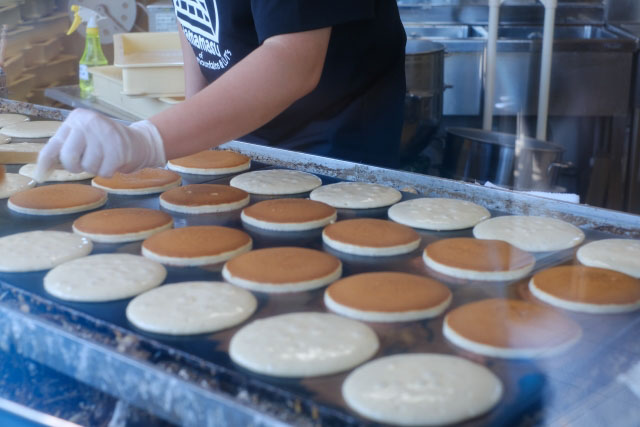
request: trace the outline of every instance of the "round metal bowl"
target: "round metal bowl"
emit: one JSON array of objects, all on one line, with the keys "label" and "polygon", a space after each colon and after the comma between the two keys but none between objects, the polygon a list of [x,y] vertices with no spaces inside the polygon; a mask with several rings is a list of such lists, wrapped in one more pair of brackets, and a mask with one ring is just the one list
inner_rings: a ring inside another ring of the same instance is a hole
[{"label": "round metal bowl", "polygon": [[516,135],[468,128],[448,128],[441,173],[444,177],[468,181],[490,182],[520,190],[538,190],[543,191],[552,189],[556,184],[558,168],[571,168],[572,164],[560,162],[565,148],[556,144],[527,137],[517,137]]}]

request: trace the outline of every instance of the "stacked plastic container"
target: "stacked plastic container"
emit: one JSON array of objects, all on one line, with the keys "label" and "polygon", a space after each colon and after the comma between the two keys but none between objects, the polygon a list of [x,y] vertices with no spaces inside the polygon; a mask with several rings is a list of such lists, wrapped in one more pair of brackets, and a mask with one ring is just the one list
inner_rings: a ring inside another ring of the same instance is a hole
[{"label": "stacked plastic container", "polygon": [[77,60],[75,55],[63,54],[64,35],[69,25],[69,17],[64,8],[64,1],[48,0],[0,0],[0,25],[8,25],[5,69],[10,98],[13,99],[38,103],[44,103],[43,91],[46,87],[74,83],[77,78],[76,64]]}]

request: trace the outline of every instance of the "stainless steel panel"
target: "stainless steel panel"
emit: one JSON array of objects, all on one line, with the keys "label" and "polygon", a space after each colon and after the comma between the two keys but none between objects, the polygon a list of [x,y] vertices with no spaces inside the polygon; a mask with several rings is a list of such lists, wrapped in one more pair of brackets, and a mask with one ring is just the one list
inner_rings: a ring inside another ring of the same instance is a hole
[{"label": "stainless steel panel", "polygon": [[[555,52],[553,56],[549,113],[556,116],[627,116],[630,101],[631,85],[632,54],[624,52]],[[527,52],[498,52],[497,61],[496,89],[495,96],[495,115],[515,115],[519,113],[527,115],[535,115],[537,110],[537,83],[539,79],[540,57]]]},{"label": "stainless steel panel", "polygon": [[608,23],[609,22],[640,22],[640,3],[636,0],[605,0]]}]

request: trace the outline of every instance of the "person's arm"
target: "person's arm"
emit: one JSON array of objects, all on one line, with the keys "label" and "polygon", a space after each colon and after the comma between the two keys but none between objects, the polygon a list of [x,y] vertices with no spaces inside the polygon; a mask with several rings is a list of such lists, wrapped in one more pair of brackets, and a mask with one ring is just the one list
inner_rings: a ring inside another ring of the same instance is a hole
[{"label": "person's arm", "polygon": [[265,40],[263,44],[212,83],[185,101],[154,116],[150,119],[137,122],[127,127],[92,111],[78,109],[73,111],[40,153],[35,178],[41,182],[59,159],[65,169],[74,172],[85,171],[103,176],[110,176],[117,172],[132,172],[140,168],[163,166],[166,160],[187,155],[213,147],[251,132],[270,121],[294,102],[313,90],[320,81],[332,28],[328,28],[274,36]]},{"label": "person's arm", "polygon": [[185,84],[185,94],[186,98],[190,98],[198,92],[207,86],[207,81],[201,71],[194,52],[191,46],[185,36],[180,24],[178,24],[178,32],[180,39],[184,64]]},{"label": "person's arm", "polygon": [[213,147],[251,132],[270,121],[294,102],[310,92],[317,86],[322,73],[331,32],[331,27],[305,32],[273,36],[218,79],[182,104],[153,116],[150,121],[155,124],[163,138],[165,151],[167,159],[176,158]]}]

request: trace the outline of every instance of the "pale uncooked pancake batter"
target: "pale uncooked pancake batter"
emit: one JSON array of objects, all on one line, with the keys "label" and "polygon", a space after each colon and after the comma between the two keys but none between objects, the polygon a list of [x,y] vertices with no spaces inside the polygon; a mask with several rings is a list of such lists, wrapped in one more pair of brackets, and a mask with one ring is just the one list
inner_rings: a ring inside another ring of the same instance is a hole
[{"label": "pale uncooked pancake batter", "polygon": [[210,333],[231,327],[243,322],[252,315],[258,305],[256,299],[250,292],[223,282],[181,282],[183,283],[169,284],[153,289],[134,298],[127,306],[126,313],[128,320],[138,328],[149,332],[173,335],[184,335]]},{"label": "pale uncooked pancake batter", "polygon": [[7,198],[21,191],[34,187],[36,184],[36,182],[30,178],[19,174],[9,173],[5,173],[4,178],[0,183],[0,199]]},{"label": "pale uncooked pancake batter", "polygon": [[428,245],[423,252],[423,259],[427,266],[443,274],[463,279],[495,281],[515,280],[526,276],[531,272],[535,264],[535,259],[532,255],[517,248],[504,241],[496,240],[484,240],[469,238],[451,238],[437,241]]},{"label": "pale uncooked pancake batter", "polygon": [[529,216],[501,216],[484,221],[474,227],[473,232],[475,238],[503,240],[525,251],[534,252],[557,251],[570,248],[579,245],[584,239],[585,235],[579,228],[567,222],[552,218]]},{"label": "pale uncooked pancake batter", "polygon": [[130,242],[145,239],[158,232],[170,229],[173,225],[173,218],[166,213],[156,210],[141,208],[119,208],[96,211],[85,215],[75,220],[72,226],[74,232],[97,242],[112,243]]},{"label": "pale uncooked pancake batter", "polygon": [[54,184],[45,186],[33,188],[15,194],[9,198],[8,205],[9,209],[21,213],[35,215],[55,215],[75,213],[95,209],[104,205],[107,201],[107,193],[103,190],[86,185],[80,184]]},{"label": "pale uncooked pancake batter", "polygon": [[298,292],[322,287],[338,279],[342,272],[342,264],[340,260],[333,256],[324,252],[311,249],[295,247],[276,247],[256,250],[237,256],[225,264],[222,274],[226,281],[238,286],[257,291],[276,293],[289,292]]},{"label": "pale uncooked pancake batter", "polygon": [[640,309],[640,280],[616,271],[586,266],[570,265],[572,266],[561,266],[548,269],[534,275],[529,283],[529,289],[534,296],[547,303],[567,310],[597,314],[602,313],[616,313],[632,311]]},{"label": "pale uncooked pancake batter", "polygon": [[250,203],[250,197],[248,193],[240,189],[225,185],[213,184],[192,184],[167,190],[160,195],[160,205],[164,208],[172,211],[190,214],[198,214],[224,212],[242,208]]},{"label": "pale uncooked pancake batter", "polygon": [[0,134],[2,134],[10,137],[21,138],[47,138],[52,137],[62,124],[62,121],[49,121],[44,120],[40,121],[27,121],[16,123],[0,128]]},{"label": "pale uncooked pancake batter", "polygon": [[342,395],[349,407],[365,417],[381,423],[406,426],[422,426],[447,425],[464,421],[486,413],[498,403],[503,393],[503,387],[500,379],[484,366],[459,357],[441,354],[418,353],[387,356],[367,363],[353,371],[345,380],[342,387]]},{"label": "pale uncooked pancake batter", "polygon": [[249,370],[262,374],[280,377],[308,377],[332,374],[350,369],[371,358],[379,348],[379,341],[374,331],[363,323],[331,314],[323,313],[306,312],[285,314],[254,321],[245,326],[234,335],[230,342],[229,355],[235,363]]},{"label": "pale uncooked pancake batter", "polygon": [[91,251],[93,246],[90,240],[72,233],[57,231],[32,231],[10,235],[0,238],[0,272],[22,272],[46,270],[70,260],[88,255]]},{"label": "pale uncooked pancake batter", "polygon": [[242,231],[231,228],[218,226],[189,226],[160,232],[146,239],[142,245],[142,255],[164,264],[180,266],[196,266],[223,262],[238,255],[251,250],[252,240],[250,236]]},{"label": "pale uncooked pancake batter", "polygon": [[181,181],[180,175],[174,172],[162,169],[152,168],[145,168],[129,174],[117,173],[111,178],[96,177],[92,181],[92,185],[105,190],[109,193],[127,195],[138,195],[153,194],[162,192],[180,185]]},{"label": "pale uncooked pancake batter", "polygon": [[377,184],[358,182],[341,182],[323,186],[311,192],[310,197],[313,200],[320,201],[337,208],[358,209],[378,208],[391,205],[401,200],[402,195],[399,191],[389,187]]},{"label": "pale uncooked pancake batter", "polygon": [[308,230],[322,227],[335,221],[337,214],[336,209],[323,203],[306,199],[286,198],[261,201],[243,210],[241,214],[242,221],[252,226],[263,229],[277,231],[297,231]]},{"label": "pale uncooked pancake batter", "polygon": [[312,190],[322,185],[322,181],[314,175],[308,173],[292,170],[274,169],[272,170],[264,170],[249,172],[239,175],[231,179],[230,185],[241,189],[249,193],[264,195],[283,195],[304,193]]},{"label": "pale uncooked pancake batter", "polygon": [[629,275],[636,278],[640,278],[640,240],[622,239],[604,239],[597,241],[591,242],[578,249],[577,253],[577,257],[580,262],[585,265],[595,267],[605,268],[618,271]]},{"label": "pale uncooked pancake batter", "polygon": [[454,344],[466,350],[491,357],[508,358],[533,358],[553,356],[566,350],[576,343],[581,335],[581,328],[574,321],[552,308],[526,301],[496,298],[467,303],[447,313],[443,327],[444,336]]},{"label": "pale uncooked pancake batter", "polygon": [[44,277],[44,287],[46,291],[57,298],[71,301],[90,302],[103,302],[124,299],[137,295],[161,284],[166,276],[166,269],[160,264],[138,255],[115,253],[117,254],[98,254],[69,261],[54,268]]},{"label": "pale uncooked pancake batter", "polygon": [[[63,169],[53,169],[46,178],[46,182],[59,181],[77,181],[90,179],[95,176],[86,172],[74,173],[67,171]],[[22,166],[19,170],[19,174],[29,177],[33,179],[35,174],[36,164],[30,163]]]},{"label": "pale uncooked pancake batter", "polygon": [[20,114],[6,113],[2,113],[0,116],[0,128],[8,126],[14,124],[28,121],[31,120],[27,116]]},{"label": "pale uncooked pancake batter", "polygon": [[409,227],[385,220],[366,218],[358,218],[339,221],[324,228],[322,236],[324,244],[336,250],[351,254],[367,256],[390,256],[408,253],[418,248],[422,239],[417,232]]},{"label": "pale uncooked pancake batter", "polygon": [[249,157],[227,150],[206,150],[201,152],[168,161],[167,167],[172,170],[184,173],[206,175],[218,175],[241,172],[250,168],[251,161]]},{"label": "pale uncooked pancake batter", "polygon": [[377,322],[390,322],[409,321],[439,316],[450,304],[452,295],[449,289],[444,285],[434,280],[417,275],[395,272],[373,272],[353,275],[334,282],[326,290],[324,296],[324,302],[327,307],[338,314],[366,321]]},{"label": "pale uncooked pancake batter", "polygon": [[389,218],[394,221],[415,228],[439,231],[446,230],[458,230],[472,227],[484,220],[490,218],[491,214],[487,209],[474,203],[461,200],[442,198],[421,198],[404,201],[394,205],[389,209],[388,214]]}]

